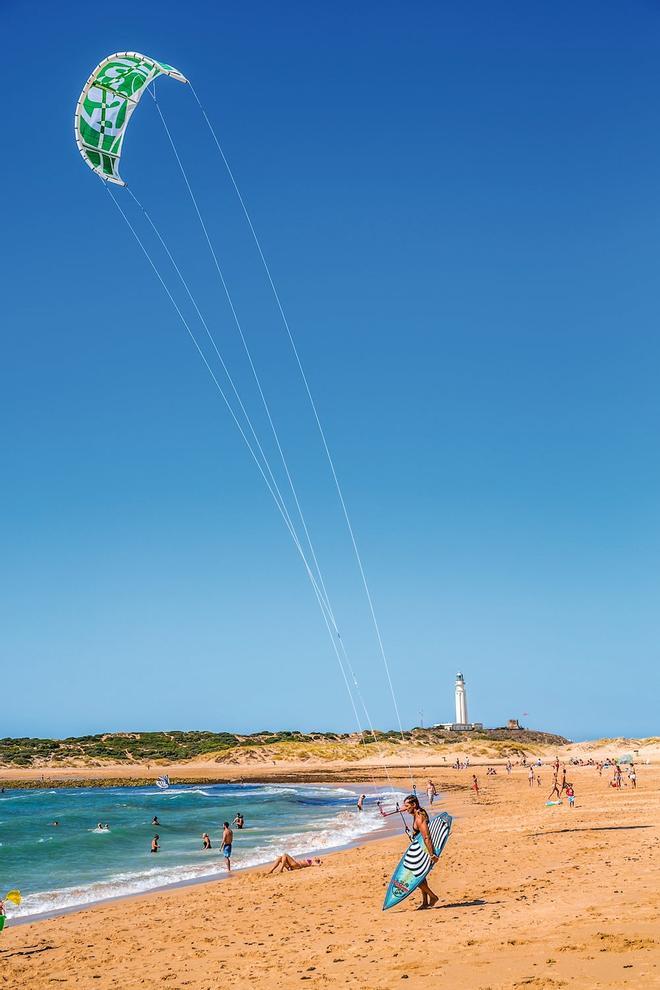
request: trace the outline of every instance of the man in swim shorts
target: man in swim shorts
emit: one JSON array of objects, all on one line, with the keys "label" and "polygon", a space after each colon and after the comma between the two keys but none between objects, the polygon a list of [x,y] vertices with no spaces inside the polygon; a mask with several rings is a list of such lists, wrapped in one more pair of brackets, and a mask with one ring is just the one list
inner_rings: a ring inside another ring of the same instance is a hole
[{"label": "man in swim shorts", "polygon": [[225,821],[223,824],[222,847],[223,855],[225,859],[228,872],[231,872],[231,857],[233,838],[233,832],[229,825],[229,822]]}]

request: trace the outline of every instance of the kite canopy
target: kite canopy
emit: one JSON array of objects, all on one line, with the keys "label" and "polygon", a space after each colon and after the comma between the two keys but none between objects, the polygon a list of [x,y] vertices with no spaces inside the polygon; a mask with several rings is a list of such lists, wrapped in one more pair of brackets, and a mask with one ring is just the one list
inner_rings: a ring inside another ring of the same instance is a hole
[{"label": "kite canopy", "polygon": [[120,185],[125,185],[119,174],[119,165],[124,135],[131,116],[147,86],[161,74],[168,75],[185,84],[188,80],[175,68],[135,52],[120,52],[107,57],[96,68],[87,81],[76,106],[74,126],[78,147],[86,163],[104,180]]}]

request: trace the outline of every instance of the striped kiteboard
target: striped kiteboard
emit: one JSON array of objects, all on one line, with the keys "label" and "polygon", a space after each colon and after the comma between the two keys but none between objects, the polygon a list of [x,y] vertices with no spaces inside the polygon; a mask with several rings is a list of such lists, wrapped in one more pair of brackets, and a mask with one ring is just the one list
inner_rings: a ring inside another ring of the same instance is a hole
[{"label": "striped kiteboard", "polygon": [[[401,902],[417,889],[430,872],[433,866],[425,843],[421,836],[417,836],[410,844],[394,872],[388,887],[382,910],[386,910]],[[436,856],[441,854],[448,839],[452,825],[452,817],[445,811],[430,819],[429,826],[432,841]]]}]

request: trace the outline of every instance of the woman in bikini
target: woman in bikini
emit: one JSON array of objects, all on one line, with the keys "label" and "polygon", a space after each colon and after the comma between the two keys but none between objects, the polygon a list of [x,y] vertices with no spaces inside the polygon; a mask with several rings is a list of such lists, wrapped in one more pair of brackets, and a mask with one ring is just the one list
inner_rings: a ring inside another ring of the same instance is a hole
[{"label": "woman in bikini", "polygon": [[[404,810],[413,817],[413,839],[421,835],[433,865],[438,861],[438,857],[435,853],[429,828],[429,817],[427,813],[420,805],[418,798],[414,795],[409,795],[404,802]],[[438,900],[438,895],[433,894],[426,879],[418,886],[422,896],[422,903],[418,909],[420,910],[434,907]]]}]

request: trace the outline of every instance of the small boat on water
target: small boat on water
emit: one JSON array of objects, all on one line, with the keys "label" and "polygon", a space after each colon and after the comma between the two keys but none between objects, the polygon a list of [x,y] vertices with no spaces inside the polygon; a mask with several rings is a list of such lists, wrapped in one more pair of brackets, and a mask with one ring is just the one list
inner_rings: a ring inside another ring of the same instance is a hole
[{"label": "small boat on water", "polygon": [[156,781],[156,785],[161,789],[165,789],[169,788],[170,784],[170,780],[168,775],[163,775],[158,777]]}]

